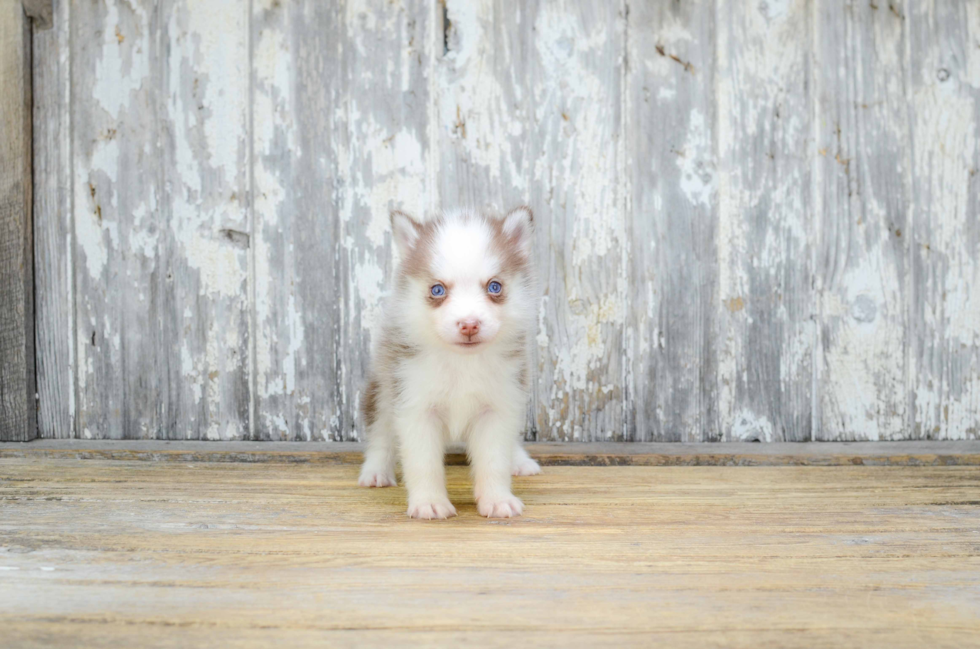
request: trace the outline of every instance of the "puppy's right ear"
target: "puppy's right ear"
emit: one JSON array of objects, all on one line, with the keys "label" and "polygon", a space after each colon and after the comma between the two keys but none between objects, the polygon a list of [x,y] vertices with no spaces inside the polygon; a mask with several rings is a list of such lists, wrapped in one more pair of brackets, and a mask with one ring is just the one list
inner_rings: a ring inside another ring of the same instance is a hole
[{"label": "puppy's right ear", "polygon": [[404,258],[412,251],[418,242],[423,226],[412,217],[406,213],[399,210],[391,210],[390,215],[391,223],[392,227],[393,239],[400,256]]}]

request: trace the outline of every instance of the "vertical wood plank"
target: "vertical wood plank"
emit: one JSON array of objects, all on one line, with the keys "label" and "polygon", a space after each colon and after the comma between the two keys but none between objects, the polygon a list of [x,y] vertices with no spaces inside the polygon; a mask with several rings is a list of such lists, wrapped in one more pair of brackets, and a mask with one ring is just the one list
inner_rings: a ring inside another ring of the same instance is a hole
[{"label": "vertical wood plank", "polygon": [[36,437],[33,277],[31,87],[31,23],[24,13],[20,0],[1,0],[0,5],[0,85],[4,89],[0,99],[0,359],[0,441],[27,441]]},{"label": "vertical wood plank", "polygon": [[248,264],[250,241],[248,208],[249,151],[249,10],[241,0],[173,0],[166,12],[164,87],[166,94],[166,189],[172,240],[173,304],[168,314],[180,363],[174,428],[170,435],[215,440],[242,439],[248,435],[250,394],[248,376],[249,331]]},{"label": "vertical wood plank", "polygon": [[247,137],[247,10],[238,2],[107,3],[76,4],[72,22],[72,123],[77,329],[78,430],[81,436],[232,439],[242,437],[248,429],[247,336]]},{"label": "vertical wood plank", "polygon": [[[431,181],[432,170],[437,163],[430,149],[430,79],[436,39],[442,35],[433,31],[438,5],[424,0],[362,0],[346,4],[342,58],[346,117],[343,146],[337,153],[343,194],[337,254],[344,283],[340,382],[344,424],[333,433],[333,439],[356,439],[358,434],[359,402],[363,395],[373,333],[378,329],[384,291],[390,284],[392,252],[389,232],[389,211],[396,207],[420,217],[435,207],[437,189]],[[318,92],[313,87],[303,92]]]},{"label": "vertical wood plank", "polygon": [[397,206],[420,214],[434,204],[430,188],[428,71],[431,65],[431,6],[421,1],[390,3],[368,0],[346,4],[343,11],[316,1],[284,8],[275,2],[257,6],[253,19],[255,94],[254,104],[255,226],[258,239],[255,262],[257,438],[356,440],[359,395],[363,388],[371,338],[390,271],[389,210]]},{"label": "vertical wood plank", "polygon": [[811,438],[812,356],[813,341],[810,238],[812,214],[810,195],[810,75],[808,49],[808,3],[803,0],[749,4],[736,0],[719,0],[717,23],[717,118],[719,217],[716,236],[720,293],[712,308],[711,334],[715,348],[705,367],[714,393],[704,399],[704,439],[732,441],[799,441]]},{"label": "vertical wood plank", "polygon": [[911,196],[907,74],[907,19],[899,3],[849,2],[843,11],[832,3],[816,3],[814,31],[815,61],[815,110],[817,150],[815,187],[818,219],[816,284],[820,305],[818,364],[819,386],[816,440],[898,440],[906,435],[906,345],[910,343],[907,333],[907,247]]},{"label": "vertical wood plank", "polygon": [[342,424],[342,351],[339,340],[343,293],[338,257],[339,205],[346,190],[339,176],[337,153],[342,146],[345,90],[340,72],[342,50],[342,16],[324,2],[283,3],[271,1],[254,3],[252,18],[252,64],[253,84],[252,149],[254,307],[255,438],[281,440],[335,438]]},{"label": "vertical wood plank", "polygon": [[716,398],[712,390],[705,392],[705,360],[711,359],[707,319],[717,300],[717,269],[714,239],[718,213],[715,138],[715,2],[690,3],[631,3],[628,29],[629,61],[627,146],[630,150],[631,201],[629,262],[630,274],[628,313],[630,326],[627,359],[631,380],[635,440],[696,442],[702,439],[702,402]]},{"label": "vertical wood plank", "polygon": [[33,116],[35,284],[36,342],[38,407],[38,434],[46,438],[69,438],[75,435],[74,324],[74,287],[71,173],[71,137],[70,114],[71,74],[69,9],[72,3],[60,0],[54,8],[52,29],[36,30],[33,37]]},{"label": "vertical wood plank", "polygon": [[[168,314],[163,276],[167,271],[158,201],[163,202],[159,181],[162,176],[162,146],[153,127],[161,118],[159,81],[154,82],[154,66],[159,57],[159,17],[141,5],[118,5],[114,3],[91,3],[71,6],[69,61],[71,66],[70,105],[72,220],[75,245],[74,256],[77,406],[76,435],[87,438],[122,438],[134,432],[151,437],[165,437],[172,420],[169,411],[170,361],[160,323]],[[132,391],[139,376],[139,395]],[[122,42],[115,36],[117,25]]]},{"label": "vertical wood plank", "polygon": [[977,439],[980,435],[980,172],[980,148],[977,143],[980,114],[980,5],[974,2],[908,2],[912,133],[912,172],[914,196],[911,253],[910,392],[911,434],[922,439]]},{"label": "vertical wood plank", "polygon": [[530,49],[534,47],[533,24],[537,3],[512,4],[495,0],[446,0],[440,3],[444,10],[441,33],[434,31],[435,65],[434,116],[436,128],[434,144],[439,150],[436,187],[439,208],[473,207],[504,210],[529,200],[526,149],[531,136],[529,99],[530,79]]},{"label": "vertical wood plank", "polygon": [[625,196],[626,166],[623,138],[623,110],[626,9],[623,3],[583,3],[560,0],[546,0],[528,5],[534,28],[529,34],[528,70],[530,109],[527,183],[534,190],[530,200],[537,216],[537,257],[545,291],[539,312],[537,398],[537,416],[541,440],[622,440],[627,435],[624,349],[628,302],[628,286]]}]

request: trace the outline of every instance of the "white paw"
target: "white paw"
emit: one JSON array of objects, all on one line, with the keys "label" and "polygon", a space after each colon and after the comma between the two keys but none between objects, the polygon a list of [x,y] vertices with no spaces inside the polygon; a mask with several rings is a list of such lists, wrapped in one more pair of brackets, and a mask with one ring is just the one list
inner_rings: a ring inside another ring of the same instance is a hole
[{"label": "white paw", "polygon": [[410,502],[407,512],[409,517],[417,519],[431,520],[438,519],[446,519],[457,515],[455,507],[450,503],[448,499],[428,499],[418,502]]},{"label": "white paw", "polygon": [[388,487],[397,486],[395,475],[393,471],[380,470],[376,470],[365,467],[361,471],[358,484],[363,487]]},{"label": "white paw", "polygon": [[512,476],[527,476],[540,474],[542,470],[539,464],[534,460],[529,457],[517,462],[514,466],[512,472]]},{"label": "white paw", "polygon": [[478,498],[477,503],[477,508],[480,515],[490,518],[511,518],[521,516],[523,511],[523,503],[517,498],[510,493],[504,496],[495,498],[489,497]]}]

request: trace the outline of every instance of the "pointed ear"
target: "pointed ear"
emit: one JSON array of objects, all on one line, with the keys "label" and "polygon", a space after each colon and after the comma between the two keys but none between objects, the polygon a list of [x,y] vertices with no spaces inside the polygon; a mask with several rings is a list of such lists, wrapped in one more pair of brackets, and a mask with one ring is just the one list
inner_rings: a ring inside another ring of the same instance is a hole
[{"label": "pointed ear", "polygon": [[502,224],[502,230],[512,244],[516,246],[526,258],[530,258],[533,245],[533,214],[529,206],[520,206],[510,211],[504,218]]},{"label": "pointed ear", "polygon": [[393,237],[395,244],[401,258],[405,258],[414,248],[418,241],[422,228],[421,224],[408,214],[399,210],[392,210],[390,213]]}]

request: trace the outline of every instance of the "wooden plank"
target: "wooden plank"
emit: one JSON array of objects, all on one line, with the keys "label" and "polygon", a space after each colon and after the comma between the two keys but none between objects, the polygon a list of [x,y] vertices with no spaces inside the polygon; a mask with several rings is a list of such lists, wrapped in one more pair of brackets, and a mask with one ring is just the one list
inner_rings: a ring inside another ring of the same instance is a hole
[{"label": "wooden plank", "polygon": [[529,201],[529,139],[534,136],[531,125],[536,110],[529,95],[533,48],[537,46],[532,36],[538,2],[516,4],[493,0],[444,0],[442,15],[436,18],[442,29],[433,31],[432,107],[433,145],[438,147],[438,158],[434,167],[433,190],[439,209],[470,207],[502,211]]},{"label": "wooden plank", "polygon": [[76,435],[86,438],[167,437],[172,418],[170,389],[177,377],[171,366],[172,332],[162,324],[170,319],[173,271],[169,266],[164,189],[160,185],[165,166],[162,140],[154,126],[163,120],[161,79],[164,62],[158,35],[162,17],[139,4],[91,3],[69,9],[71,90],[85,89],[84,98],[72,92],[70,103],[72,223],[75,247],[72,255],[75,295]]},{"label": "wooden plank", "polygon": [[253,272],[254,390],[255,414],[252,438],[282,440],[339,438],[344,424],[343,359],[340,334],[343,311],[343,280],[339,264],[340,210],[346,189],[340,175],[341,152],[346,146],[345,86],[340,61],[343,50],[343,16],[327,3],[309,2],[285,4],[272,1],[254,3],[251,16],[253,89],[252,112]]},{"label": "wooden plank", "polygon": [[85,88],[86,95],[73,97],[72,126],[77,328],[78,434],[84,436],[230,439],[242,437],[248,431],[247,190],[248,47],[247,13],[238,2],[119,3],[114,1],[76,6],[72,13],[72,88]]},{"label": "wooden plank", "polygon": [[[736,442],[706,445],[702,443],[574,442],[528,443],[526,449],[542,466],[915,466],[980,466],[980,440],[965,441],[860,442],[854,443],[817,442],[803,443],[774,442],[767,444]],[[317,442],[231,441],[220,444],[206,444],[194,441],[120,440],[36,440],[30,444],[0,444],[0,458],[69,459],[171,462],[246,462],[304,464],[361,464],[364,444],[353,442]],[[444,462],[450,466],[466,465],[466,456],[458,449],[449,449]]]},{"label": "wooden plank", "polygon": [[625,352],[627,312],[629,308],[626,221],[626,167],[623,108],[626,4],[621,2],[589,3],[544,0],[526,5],[528,12],[520,16],[527,51],[526,123],[528,148],[525,153],[526,185],[535,214],[537,264],[545,289],[538,316],[536,397],[538,440],[624,440],[628,435]]},{"label": "wooden plank", "polygon": [[427,3],[411,2],[392,7],[384,2],[351,3],[343,13],[319,1],[285,7],[276,2],[256,6],[253,16],[255,95],[254,111],[256,337],[256,439],[357,439],[355,425],[373,327],[380,313],[381,300],[390,272],[388,210],[396,206],[421,213],[433,203],[426,195],[428,172],[428,97],[426,78],[430,55],[431,19]]},{"label": "wooden plank", "polygon": [[718,213],[715,135],[715,4],[703,3],[631,3],[628,30],[628,138],[631,190],[630,232],[629,337],[627,357],[632,423],[627,437],[635,440],[694,441],[719,438],[715,432],[703,430],[702,407],[717,396],[705,381],[705,362],[711,358],[707,319],[718,299],[715,236]]},{"label": "wooden plank", "polygon": [[977,439],[980,435],[980,216],[980,147],[976,146],[980,121],[980,7],[975,3],[921,2],[910,4],[909,33],[912,148],[911,174],[913,183],[910,301],[910,334],[909,399],[912,431],[916,437],[943,439]]},{"label": "wooden plank", "polygon": [[0,104],[0,359],[0,441],[26,441],[36,437],[34,323],[31,128],[31,39],[30,22],[24,13],[19,0],[3,0],[0,4],[0,84],[3,88]]},{"label": "wooden plank", "polygon": [[716,89],[719,213],[716,238],[720,293],[710,308],[711,357],[705,363],[710,389],[703,402],[703,438],[736,441],[799,441],[811,438],[813,312],[812,267],[810,256],[812,209],[810,198],[810,69],[808,53],[808,4],[802,0],[760,4],[746,12],[741,2],[720,0],[717,11],[717,80]]},{"label": "wooden plank", "polygon": [[[394,5],[387,0],[366,0],[346,6],[341,67],[346,84],[344,145],[338,156],[341,182],[344,191],[337,253],[342,277],[343,305],[340,357],[340,387],[343,400],[342,422],[332,439],[355,440],[365,427],[360,421],[360,403],[366,386],[372,336],[379,328],[384,296],[390,288],[393,248],[389,233],[389,212],[395,207],[421,217],[436,207],[436,187],[430,176],[437,163],[432,150],[430,76],[440,31],[436,26],[438,5],[427,0],[405,0]],[[310,256],[307,274],[315,268],[314,255]],[[304,88],[304,94],[317,94],[317,87]]]},{"label": "wooden plank", "polygon": [[33,78],[34,124],[33,128],[35,273],[36,355],[39,436],[46,438],[69,438],[75,436],[75,372],[74,283],[71,172],[71,79],[69,2],[59,2],[53,20],[53,29],[35,32],[33,39]]},{"label": "wooden plank", "polygon": [[404,489],[355,489],[357,467],[106,462],[2,460],[0,539],[4,586],[0,593],[0,619],[7,643],[111,647],[212,645],[216,634],[238,646],[403,646],[407,645],[576,646],[976,647],[980,629],[977,467],[801,467],[745,468],[553,467],[540,476],[516,479],[515,489],[528,505],[524,518],[490,522],[476,514],[465,467],[448,470],[449,494],[459,506],[459,518],[427,525],[404,516]]},{"label": "wooden plank", "polygon": [[818,213],[816,283],[819,298],[818,403],[815,438],[826,440],[900,439],[907,433],[907,343],[909,207],[911,200],[907,73],[907,19],[896,3],[853,3],[845,12],[829,5],[818,6],[814,19],[815,56],[814,75],[817,150],[814,187]]}]

